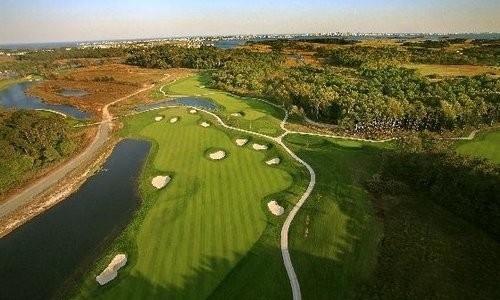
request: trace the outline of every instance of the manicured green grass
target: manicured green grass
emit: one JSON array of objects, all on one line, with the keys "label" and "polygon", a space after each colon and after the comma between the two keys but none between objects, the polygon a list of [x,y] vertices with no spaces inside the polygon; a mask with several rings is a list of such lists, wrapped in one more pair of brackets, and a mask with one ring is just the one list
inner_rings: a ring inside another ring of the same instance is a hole
[{"label": "manicured green grass", "polygon": [[363,187],[363,181],[371,176],[377,163],[377,154],[380,150],[367,143],[296,135],[290,135],[285,140],[294,152],[310,164],[316,172],[317,180],[313,193],[297,215],[291,228],[290,237],[292,261],[296,270],[304,299],[345,299],[349,297],[356,285],[369,277],[376,265],[377,249],[381,236],[381,230],[375,221],[371,204]]},{"label": "manicured green grass", "polygon": [[473,140],[469,141],[461,141],[457,143],[458,145],[456,151],[462,154],[467,154],[469,155],[483,157],[488,159],[495,163],[500,164],[500,130],[494,131],[478,135]]},{"label": "manicured green grass", "polygon": [[[150,112],[127,119],[125,131],[132,136],[139,136],[154,141],[154,150],[141,180],[141,187],[144,203],[136,219],[107,257],[108,261],[113,251],[121,250],[129,253],[129,262],[115,281],[104,287],[99,287],[91,274],[84,284],[77,299],[206,299],[237,263],[245,256],[262,234],[271,215],[267,212],[266,197],[287,189],[292,182],[292,178],[284,168],[267,166],[264,162],[266,158],[280,153],[276,149],[255,152],[250,146],[238,147],[234,142],[236,135],[223,131],[215,126],[204,128],[199,125],[203,120],[214,121],[202,114],[190,114],[183,108]],[[174,177],[165,189],[157,191],[150,185],[151,178],[165,173]],[[213,161],[207,158],[205,151],[210,148],[224,149],[229,156],[221,161]],[[158,123],[152,119],[158,114],[164,115],[165,119]],[[168,120],[175,115],[181,119],[172,125]],[[106,264],[105,259],[100,263],[101,267]]]},{"label": "manicured green grass", "polygon": [[[280,109],[271,105],[253,98],[241,97],[229,94],[216,90],[205,88],[201,88],[205,82],[203,75],[196,75],[176,81],[172,84],[165,87],[164,91],[174,95],[196,96],[206,98],[214,102],[221,107],[217,114],[228,124],[240,128],[250,130],[269,135],[276,136],[280,135],[282,131],[279,126],[281,120],[284,116],[284,112]],[[243,116],[233,116],[234,113],[239,113]]]},{"label": "manicured green grass", "polygon": [[[289,239],[292,259],[300,284],[303,299],[346,299],[360,282],[369,277],[375,266],[380,230],[375,222],[368,198],[361,186],[361,181],[372,174],[379,150],[365,143],[337,140],[329,140],[318,137],[291,135],[286,138],[286,142],[301,157],[311,164],[317,174],[317,182],[314,191],[292,223]],[[291,299],[290,284],[285,272],[279,246],[279,237],[282,224],[282,220],[271,220],[264,233],[248,255],[238,264],[212,295],[210,299]],[[280,197],[288,196],[291,202],[296,201],[304,191],[309,181],[309,174],[303,168],[295,175],[296,189]],[[358,173],[358,169],[365,170]]]},{"label": "manicured green grass", "polygon": [[193,96],[205,94],[215,92],[220,92],[222,91],[211,89],[206,86],[207,82],[206,81],[207,78],[201,74],[195,74],[197,75],[190,76],[186,78],[180,79],[170,84],[166,85],[163,89],[166,93],[176,95],[186,95]]}]

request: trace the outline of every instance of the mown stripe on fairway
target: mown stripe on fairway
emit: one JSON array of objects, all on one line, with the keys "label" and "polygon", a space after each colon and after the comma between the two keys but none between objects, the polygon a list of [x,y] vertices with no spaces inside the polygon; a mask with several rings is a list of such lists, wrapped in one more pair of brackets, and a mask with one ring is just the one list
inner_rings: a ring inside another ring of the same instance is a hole
[{"label": "mown stripe on fairway", "polygon": [[[175,108],[154,113],[165,115],[165,121],[155,122],[149,113],[132,117],[130,128],[139,134],[157,142],[159,147],[154,158],[150,161],[151,175],[159,173],[174,174],[173,179],[164,190],[154,192],[149,182],[152,178],[143,178],[145,185],[151,188],[151,197],[144,200],[153,204],[136,232],[137,255],[130,257],[130,265],[125,268],[115,283],[102,289],[96,289],[93,298],[112,299],[206,299],[235,265],[250,249],[261,235],[267,223],[267,214],[262,205],[262,197],[284,190],[292,181],[291,175],[278,168],[272,168],[263,163],[265,153],[239,146],[215,125],[205,129],[199,125],[201,114],[191,115],[183,108]],[[207,159],[205,151],[209,148],[221,148],[228,152],[228,158],[215,162]],[[168,120],[174,116],[180,116],[178,123],[170,124]],[[142,129],[139,124],[147,124]]]}]

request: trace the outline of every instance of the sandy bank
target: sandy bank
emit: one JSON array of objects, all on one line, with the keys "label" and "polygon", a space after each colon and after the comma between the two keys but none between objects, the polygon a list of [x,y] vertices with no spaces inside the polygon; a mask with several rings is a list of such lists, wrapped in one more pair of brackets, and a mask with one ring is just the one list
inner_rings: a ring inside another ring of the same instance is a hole
[{"label": "sandy bank", "polygon": [[268,203],[268,208],[272,214],[276,215],[277,216],[281,216],[284,212],[284,208],[277,203],[277,202],[273,200]]},{"label": "sandy bank", "polygon": [[97,276],[96,275],[96,280],[100,285],[104,285],[112,280],[117,277],[117,271],[126,264],[127,260],[127,258],[125,254],[117,254],[113,259],[104,271]]},{"label": "sandy bank", "polygon": [[220,150],[216,152],[214,152],[209,154],[209,157],[213,160],[218,160],[223,159],[226,155],[226,153],[224,151]]},{"label": "sandy bank", "polygon": [[153,178],[151,182],[152,184],[155,188],[160,189],[164,187],[168,184],[171,179],[171,177],[169,176],[157,176]]},{"label": "sandy bank", "polygon": [[246,144],[248,141],[248,139],[236,139],[236,141],[235,141],[238,146],[242,146]]},{"label": "sandy bank", "polygon": [[252,145],[253,149],[258,150],[264,150],[268,149],[268,146],[267,145],[263,145],[255,143]]},{"label": "sandy bank", "polygon": [[266,162],[267,165],[276,165],[280,163],[280,158],[276,158],[278,157],[271,159],[267,161]]}]

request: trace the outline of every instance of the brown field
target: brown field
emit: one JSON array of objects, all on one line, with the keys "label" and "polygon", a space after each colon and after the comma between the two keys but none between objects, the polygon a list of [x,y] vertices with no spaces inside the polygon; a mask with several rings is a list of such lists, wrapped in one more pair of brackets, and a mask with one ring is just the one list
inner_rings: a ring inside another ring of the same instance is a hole
[{"label": "brown field", "polygon": [[251,50],[251,51],[255,52],[259,52],[266,53],[272,52],[271,46],[267,45],[259,44],[253,44],[251,45],[244,45],[238,46],[238,48]]},{"label": "brown field", "polygon": [[[64,74],[55,75],[53,78],[45,80],[40,84],[32,86],[28,92],[50,103],[67,104],[73,105],[83,110],[91,112],[94,117],[100,117],[100,110],[104,105],[134,92],[149,85],[157,83],[168,74],[172,76],[167,79],[172,80],[188,73],[188,70],[176,69],[165,70],[153,69],[147,69],[121,64],[116,64],[112,63],[99,66],[94,66],[79,68]],[[61,89],[74,89],[86,91],[89,94],[81,97],[65,97],[58,94]]]},{"label": "brown field", "polygon": [[435,74],[441,76],[471,76],[483,74],[488,74],[493,75],[496,77],[500,76],[500,67],[484,66],[462,65],[442,65],[420,64],[405,64],[404,67],[409,68],[414,68],[419,70],[420,74],[426,76]]},{"label": "brown field", "polygon": [[0,55],[0,63],[9,62],[14,61],[16,59],[12,56],[2,55]]}]

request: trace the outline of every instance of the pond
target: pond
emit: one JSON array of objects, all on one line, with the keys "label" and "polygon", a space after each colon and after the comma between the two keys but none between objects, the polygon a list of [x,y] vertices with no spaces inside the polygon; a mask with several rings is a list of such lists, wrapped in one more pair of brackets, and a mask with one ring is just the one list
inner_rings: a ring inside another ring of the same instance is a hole
[{"label": "pond", "polygon": [[61,89],[63,90],[59,91],[59,94],[66,97],[81,97],[89,94],[86,91],[74,89]]},{"label": "pond", "polygon": [[36,217],[0,240],[0,269],[3,273],[0,277],[0,299],[46,299],[61,298],[60,293],[67,287],[81,282],[83,276],[93,265],[109,244],[123,229],[129,222],[140,203],[137,181],[150,147],[149,142],[133,140],[124,140],[117,145],[101,171],[86,181],[79,190],[60,203]]},{"label": "pond", "polygon": [[208,110],[216,110],[219,108],[218,105],[206,99],[200,98],[186,97],[184,98],[178,98],[171,100],[163,100],[163,101],[145,105],[137,106],[135,109],[140,112],[155,109],[171,106],[191,106],[200,108]]},{"label": "pond", "polygon": [[29,109],[40,109],[56,111],[73,117],[76,119],[87,119],[91,116],[89,113],[79,110],[76,107],[68,105],[56,105],[44,103],[40,98],[34,97],[26,94],[26,89],[34,83],[32,82],[24,82],[20,83],[14,84],[0,91],[0,106],[4,108]]}]

